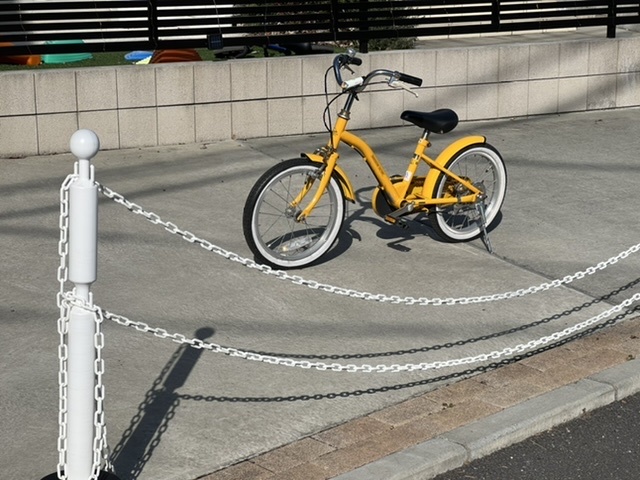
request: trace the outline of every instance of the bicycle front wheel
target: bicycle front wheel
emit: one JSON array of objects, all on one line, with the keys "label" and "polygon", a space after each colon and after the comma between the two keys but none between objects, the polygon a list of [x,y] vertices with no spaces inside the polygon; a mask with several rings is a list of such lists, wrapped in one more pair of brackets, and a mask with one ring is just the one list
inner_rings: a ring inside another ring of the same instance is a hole
[{"label": "bicycle front wheel", "polygon": [[321,177],[319,164],[301,158],[285,161],[276,165],[266,172],[253,187],[246,201],[243,216],[243,231],[247,243],[257,260],[277,268],[292,268],[306,266],[317,260],[330,249],[337,238],[345,215],[345,199],[338,181],[332,177],[320,200],[308,216],[302,221],[297,220],[300,213],[316,193]]},{"label": "bicycle front wheel", "polygon": [[[507,185],[507,174],[503,159],[495,148],[488,144],[478,144],[467,147],[456,154],[445,166],[450,171],[462,178],[469,181],[484,193],[485,224],[487,229],[495,219],[501,208],[505,197]],[[457,203],[452,205],[440,206],[433,209],[429,215],[433,227],[439,236],[446,241],[457,242],[474,239],[482,233],[482,224],[480,212],[476,204]],[[432,195],[433,198],[453,198],[466,195],[471,193],[459,183],[443,173],[437,179]]]}]

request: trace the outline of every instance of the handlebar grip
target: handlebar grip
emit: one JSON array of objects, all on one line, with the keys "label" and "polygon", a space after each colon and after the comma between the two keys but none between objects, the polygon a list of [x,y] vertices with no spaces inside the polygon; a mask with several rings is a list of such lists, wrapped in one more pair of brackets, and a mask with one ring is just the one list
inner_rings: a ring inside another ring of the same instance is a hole
[{"label": "handlebar grip", "polygon": [[420,87],[422,84],[422,80],[421,78],[412,76],[404,73],[398,72],[398,80],[407,83]]},{"label": "handlebar grip", "polygon": [[362,59],[357,57],[351,57],[349,61],[349,63],[354,65],[359,66],[362,64]]}]

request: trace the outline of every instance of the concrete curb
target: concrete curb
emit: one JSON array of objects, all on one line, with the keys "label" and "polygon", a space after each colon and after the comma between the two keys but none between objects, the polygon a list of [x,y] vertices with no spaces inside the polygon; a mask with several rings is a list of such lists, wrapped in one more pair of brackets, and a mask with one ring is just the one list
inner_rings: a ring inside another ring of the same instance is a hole
[{"label": "concrete curb", "polygon": [[480,420],[381,459],[347,473],[337,476],[334,480],[397,480],[428,479],[461,466],[470,461],[487,455],[573,419],[587,412],[612,403],[640,391],[640,360],[636,359],[593,375],[577,382],[557,389]]}]

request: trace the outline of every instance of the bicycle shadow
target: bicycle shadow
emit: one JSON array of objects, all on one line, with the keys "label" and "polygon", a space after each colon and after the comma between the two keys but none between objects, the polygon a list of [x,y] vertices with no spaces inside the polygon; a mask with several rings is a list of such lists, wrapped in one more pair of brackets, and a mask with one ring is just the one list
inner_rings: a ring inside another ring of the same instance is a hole
[{"label": "bicycle shadow", "polygon": [[[427,237],[439,243],[450,243],[439,236],[433,228],[427,214],[422,213],[405,217],[406,223],[406,228],[390,224],[377,215],[373,209],[370,193],[377,187],[370,186],[359,189],[355,193],[356,198],[355,209],[352,205],[335,245],[312,265],[319,265],[337,258],[349,249],[355,240],[362,241],[362,237],[352,225],[357,222],[364,222],[372,224],[378,228],[376,234],[377,238],[386,241],[388,247],[402,253],[407,253],[412,251],[411,241],[417,238]],[[502,212],[499,212],[487,230],[489,234],[498,227],[502,220]]]},{"label": "bicycle shadow", "polygon": [[389,223],[385,221],[374,212],[371,200],[371,194],[377,186],[368,186],[355,191],[356,201],[355,206],[350,209],[349,214],[343,225],[343,229],[334,248],[320,261],[327,261],[338,256],[346,251],[351,245],[354,238],[362,240],[361,236],[353,227],[354,222],[365,222],[373,225],[377,228],[376,237],[386,241],[388,247],[397,251],[407,253],[413,249],[407,243],[419,237],[427,236],[433,239],[438,239],[437,235],[428,223],[424,223],[413,218],[407,217],[407,229]]},{"label": "bicycle shadow", "polygon": [[[362,236],[354,227],[355,222],[364,222],[378,226],[376,236],[384,240],[390,240],[386,243],[390,248],[402,252],[408,252],[412,250],[404,243],[416,238],[416,234],[412,231],[389,224],[374,213],[370,196],[365,194],[374,190],[375,186],[368,186],[355,191],[356,203],[347,205],[348,213],[343,223],[340,234],[332,248],[320,258],[311,264],[315,266],[323,264],[337,258],[346,252],[352,245],[354,241],[362,241]],[[417,223],[418,228],[423,229],[428,236],[433,238],[437,235],[427,226]]]},{"label": "bicycle shadow", "polygon": [[[203,350],[193,348],[183,342],[174,353],[154,381],[150,389],[146,392],[144,400],[138,405],[137,411],[118,443],[114,448],[110,458],[116,472],[122,479],[136,480],[153,455],[155,448],[160,444],[163,434],[168,430],[169,424],[180,404],[180,396],[177,390],[183,386],[202,354]],[[214,335],[214,329],[209,327],[202,327],[195,332],[195,338],[205,340]]]}]

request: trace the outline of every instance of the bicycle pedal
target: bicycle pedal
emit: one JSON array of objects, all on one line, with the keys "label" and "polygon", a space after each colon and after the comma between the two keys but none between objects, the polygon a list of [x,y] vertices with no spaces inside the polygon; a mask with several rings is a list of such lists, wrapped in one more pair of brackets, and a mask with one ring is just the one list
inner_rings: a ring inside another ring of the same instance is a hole
[{"label": "bicycle pedal", "polygon": [[402,219],[393,217],[389,215],[386,215],[384,220],[391,224],[399,227],[404,229],[408,229],[409,227],[407,223],[407,222]]}]

